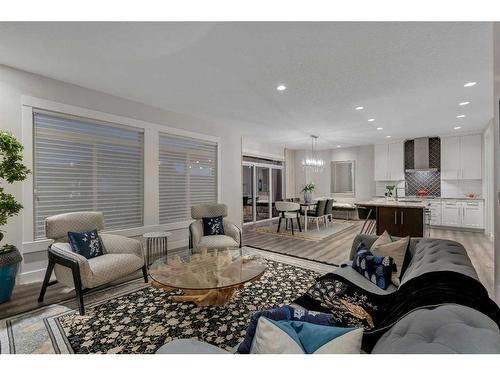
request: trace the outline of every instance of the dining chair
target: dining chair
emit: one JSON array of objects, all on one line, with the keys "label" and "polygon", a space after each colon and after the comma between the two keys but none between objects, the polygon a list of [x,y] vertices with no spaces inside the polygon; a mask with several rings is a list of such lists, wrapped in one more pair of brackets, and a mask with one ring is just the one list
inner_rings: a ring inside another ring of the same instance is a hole
[{"label": "dining chair", "polygon": [[314,221],[316,224],[318,232],[319,230],[319,223],[320,221],[324,221],[325,217],[325,212],[326,200],[318,200],[316,204],[315,210],[308,211],[308,212],[307,216],[308,220]]},{"label": "dining chair", "polygon": [[279,219],[277,232],[280,232],[281,223],[282,219],[285,219],[286,230],[288,227],[288,222],[290,221],[292,233],[294,235],[293,219],[296,219],[299,230],[301,233],[300,214],[299,212],[300,208],[300,204],[293,202],[279,201],[275,203],[276,210],[281,213]]},{"label": "dining chair", "polygon": [[324,216],[325,216],[325,225],[327,225],[329,221],[333,222],[333,207],[334,199],[328,199],[326,200]]}]

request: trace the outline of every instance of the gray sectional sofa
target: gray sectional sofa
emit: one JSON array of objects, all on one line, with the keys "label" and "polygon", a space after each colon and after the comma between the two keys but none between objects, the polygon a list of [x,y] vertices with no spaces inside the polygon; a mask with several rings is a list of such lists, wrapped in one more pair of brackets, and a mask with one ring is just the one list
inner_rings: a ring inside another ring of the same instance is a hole
[{"label": "gray sectional sofa", "polygon": [[[410,353],[500,353],[500,331],[497,324],[487,316],[472,308],[455,304],[444,304],[432,309],[418,309],[408,314],[401,319],[377,341],[372,351],[373,354]],[[479,281],[478,276],[463,246],[455,241],[428,238],[411,240],[408,252],[408,263],[401,280],[401,285],[416,277],[428,272],[439,271],[450,271],[462,273]],[[177,340],[163,346],[157,353],[219,353],[223,352],[220,348],[193,340]],[[382,294],[390,293],[396,290],[396,286],[391,286],[386,290],[382,290],[358,273],[347,263],[339,268],[335,272],[341,276],[371,292]],[[358,235],[353,242],[350,259],[354,257],[359,244],[362,240],[369,247],[378,236]]]}]

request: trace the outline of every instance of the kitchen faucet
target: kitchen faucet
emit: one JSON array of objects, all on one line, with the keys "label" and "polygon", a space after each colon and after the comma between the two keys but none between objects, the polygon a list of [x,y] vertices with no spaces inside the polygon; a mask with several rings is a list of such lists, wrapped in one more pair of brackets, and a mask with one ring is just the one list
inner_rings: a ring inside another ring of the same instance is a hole
[{"label": "kitchen faucet", "polygon": [[[399,197],[398,190],[403,189],[404,191],[404,196],[406,196],[407,184],[406,180],[401,180],[396,183],[395,194],[395,200],[398,201],[399,199]],[[400,182],[403,182],[404,184],[404,186],[403,187],[399,187]]]}]

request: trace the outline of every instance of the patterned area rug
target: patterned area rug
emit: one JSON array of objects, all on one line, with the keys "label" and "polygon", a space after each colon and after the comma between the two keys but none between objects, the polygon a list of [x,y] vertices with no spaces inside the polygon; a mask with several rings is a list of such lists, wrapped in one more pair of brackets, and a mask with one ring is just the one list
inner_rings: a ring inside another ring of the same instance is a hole
[{"label": "patterned area rug", "polygon": [[[44,308],[19,317],[10,318],[0,324],[0,339],[5,345],[1,345],[2,352],[95,353],[154,353],[162,344],[177,338],[196,338],[230,351],[244,338],[250,317],[256,311],[271,308],[289,303],[302,294],[314,283],[316,277],[332,270],[332,267],[308,261],[304,261],[280,255],[255,251],[266,258],[267,270],[259,281],[249,283],[235,294],[232,300],[224,306],[198,307],[190,303],[177,303],[172,301],[171,296],[180,292],[165,292],[140,283],[132,284],[125,290],[107,292],[86,305],[87,315],[81,317],[74,308],[70,309],[59,305]],[[33,327],[37,327],[39,340],[26,340],[28,332]]]}]

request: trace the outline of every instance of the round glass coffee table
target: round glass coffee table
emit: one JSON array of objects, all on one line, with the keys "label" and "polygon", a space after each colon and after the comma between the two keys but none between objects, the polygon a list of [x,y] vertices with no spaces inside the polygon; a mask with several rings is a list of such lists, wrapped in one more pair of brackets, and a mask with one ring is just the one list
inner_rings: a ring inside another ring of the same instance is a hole
[{"label": "round glass coffee table", "polygon": [[183,291],[183,295],[173,296],[173,300],[177,302],[192,302],[199,306],[210,305],[222,305],[229,301],[233,295],[235,290],[242,287],[245,283],[254,281],[259,279],[265,271],[266,267],[264,260],[259,255],[238,252],[236,253],[229,250],[220,251],[216,250],[212,252],[202,251],[202,253],[182,256],[176,255],[162,257],[153,263],[149,269],[149,273],[152,279],[152,286],[161,289],[168,291],[179,289]]}]

